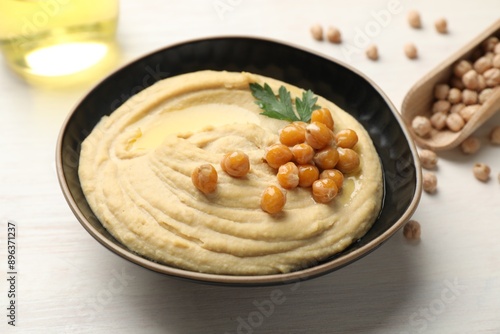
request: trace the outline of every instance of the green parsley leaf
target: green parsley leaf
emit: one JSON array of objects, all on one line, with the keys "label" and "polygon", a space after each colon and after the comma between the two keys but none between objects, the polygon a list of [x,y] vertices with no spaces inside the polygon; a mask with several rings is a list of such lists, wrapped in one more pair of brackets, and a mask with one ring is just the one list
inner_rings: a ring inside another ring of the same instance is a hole
[{"label": "green parsley leaf", "polygon": [[314,96],[313,92],[310,90],[302,93],[302,101],[300,98],[296,98],[296,106],[297,112],[300,116],[300,119],[305,122],[310,122],[312,112],[320,108],[320,106],[316,104],[318,98]]},{"label": "green parsley leaf", "polygon": [[252,93],[256,100],[255,102],[260,108],[264,110],[261,114],[276,119],[291,121],[300,121],[309,122],[313,111],[320,108],[320,106],[316,105],[317,97],[316,98],[311,90],[302,93],[302,99],[296,97],[296,110],[295,112],[290,93],[284,86],[280,86],[277,97],[275,94],[266,82],[263,87],[257,83],[252,83],[249,85]]}]

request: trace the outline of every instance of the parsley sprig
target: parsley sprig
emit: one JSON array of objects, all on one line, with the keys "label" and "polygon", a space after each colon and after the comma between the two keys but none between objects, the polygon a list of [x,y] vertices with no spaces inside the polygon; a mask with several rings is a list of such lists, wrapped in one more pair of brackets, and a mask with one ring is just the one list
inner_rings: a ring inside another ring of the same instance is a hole
[{"label": "parsley sprig", "polygon": [[260,108],[264,110],[261,114],[276,119],[291,121],[300,121],[309,122],[313,111],[320,108],[316,103],[317,99],[311,90],[304,91],[302,95],[302,99],[298,98],[295,99],[295,108],[289,91],[284,86],[280,86],[277,96],[266,82],[263,87],[257,83],[251,83],[250,86],[251,91],[256,100],[255,102]]}]

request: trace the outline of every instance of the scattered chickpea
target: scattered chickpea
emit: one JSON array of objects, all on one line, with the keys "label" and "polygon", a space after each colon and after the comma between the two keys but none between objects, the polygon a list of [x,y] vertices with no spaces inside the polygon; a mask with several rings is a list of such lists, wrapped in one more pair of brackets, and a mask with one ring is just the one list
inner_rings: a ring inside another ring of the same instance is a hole
[{"label": "scattered chickpea", "polygon": [[365,52],[366,52],[366,56],[371,60],[378,60],[379,57],[378,53],[378,49],[376,45],[372,44],[373,45],[368,46]]},{"label": "scattered chickpea", "polygon": [[418,52],[416,46],[412,43],[406,43],[404,47],[404,52],[407,58],[412,59],[416,59],[418,56]]},{"label": "scattered chickpea", "polygon": [[261,196],[261,202],[260,202],[262,210],[270,214],[274,214],[278,213],[282,210],[286,203],[286,194],[280,190],[277,186],[272,185],[265,189]]},{"label": "scattered chickpea", "polygon": [[454,132],[457,132],[461,130],[465,124],[465,122],[461,115],[457,113],[453,113],[448,115],[446,120],[446,124],[449,129]]},{"label": "scattered chickpea", "polygon": [[456,104],[461,102],[462,100],[462,93],[460,89],[456,88],[451,88],[449,91],[447,98],[450,103],[452,104]]},{"label": "scattered chickpea", "polygon": [[336,148],[334,147],[326,147],[316,153],[313,159],[315,165],[319,168],[324,170],[327,169],[331,169],[335,167],[339,160],[339,154]]},{"label": "scattered chickpea", "polygon": [[465,73],[462,78],[462,81],[465,87],[471,90],[475,90],[477,89],[479,85],[478,80],[478,73],[474,70],[472,69]]},{"label": "scattered chickpea", "polygon": [[486,83],[486,85],[489,87],[494,87],[500,85],[500,69],[496,68],[491,68],[484,72],[484,75],[483,73]]},{"label": "scattered chickpea", "polygon": [[461,79],[465,73],[466,73],[472,69],[472,64],[467,60],[460,60],[460,61],[456,63],[453,69],[455,76]]},{"label": "scattered chickpea", "polygon": [[481,142],[478,138],[474,136],[470,136],[461,143],[460,147],[462,152],[469,155],[471,154],[475,154],[479,150],[481,146]]},{"label": "scattered chickpea", "polygon": [[500,124],[499,126],[495,126],[491,131],[489,136],[490,142],[491,144],[496,145],[500,145]]},{"label": "scattered chickpea", "polygon": [[430,121],[427,117],[421,116],[416,116],[412,121],[412,128],[418,136],[424,137],[425,136],[429,134],[432,129],[432,126]]},{"label": "scattered chickpea", "polygon": [[305,143],[294,145],[291,149],[293,156],[293,158],[297,164],[306,164],[311,162],[314,156],[315,152],[313,148],[309,145]]},{"label": "scattered chickpea", "polygon": [[249,172],[250,168],[249,156],[244,153],[239,151],[234,151],[236,152],[231,152],[225,155],[221,162],[221,169],[231,176],[236,177],[243,177]]},{"label": "scattered chickpea", "polygon": [[421,236],[421,226],[419,222],[415,220],[409,220],[405,225],[403,229],[403,234],[406,239],[410,241],[416,241],[420,240]]},{"label": "scattered chickpea", "polygon": [[410,12],[409,10],[407,17],[409,25],[413,28],[418,29],[422,27],[420,14],[419,12],[415,10],[411,10]]},{"label": "scattered chickpea", "polygon": [[476,104],[478,101],[478,94],[476,91],[468,89],[464,89],[462,93],[462,101],[466,106]]},{"label": "scattered chickpea", "polygon": [[479,74],[478,77],[478,85],[476,89],[476,91],[480,92],[480,91],[484,90],[487,86],[486,80],[484,76],[485,75]]},{"label": "scattered chickpea", "polygon": [[480,107],[480,105],[476,104],[474,105],[472,105],[466,106],[459,111],[458,113],[462,118],[465,122],[468,122],[477,111]]},{"label": "scattered chickpea", "polygon": [[329,26],[326,33],[326,36],[329,42],[337,44],[341,43],[342,39],[341,37],[341,33],[339,29],[335,27]]},{"label": "scattered chickpea", "polygon": [[427,149],[424,149],[419,152],[419,158],[423,168],[428,169],[435,169],[437,165],[438,161],[438,157],[436,153],[432,151]]},{"label": "scattered chickpea", "polygon": [[423,174],[423,190],[426,192],[431,194],[436,192],[437,188],[437,178],[434,172],[426,172],[424,173]]},{"label": "scattered chickpea", "polygon": [[435,27],[438,33],[445,34],[448,32],[447,23],[447,22],[445,18],[440,18],[435,21]]},{"label": "scattered chickpea", "polygon": [[483,182],[489,181],[491,170],[489,166],[483,163],[476,163],[473,168],[473,173],[476,178],[477,179]]},{"label": "scattered chickpea", "polygon": [[450,86],[447,84],[439,84],[435,86],[434,91],[434,97],[438,100],[445,100],[448,96],[450,90]]},{"label": "scattered chickpea", "polygon": [[451,105],[449,101],[445,100],[438,100],[433,104],[432,111],[434,113],[439,113],[437,112],[446,113],[444,114],[448,113],[451,107]]},{"label": "scattered chickpea", "polygon": [[203,164],[194,169],[191,176],[192,182],[196,188],[205,194],[211,193],[215,191],[217,187],[218,176],[217,172],[214,167],[210,164]]},{"label": "scattered chickpea", "polygon": [[315,24],[311,27],[310,31],[313,38],[318,41],[322,41],[323,39],[323,29],[321,25],[319,24]]},{"label": "scattered chickpea", "polygon": [[310,187],[313,183],[315,181],[319,178],[319,172],[318,168],[314,165],[310,164],[304,164],[306,165],[301,165],[297,166],[298,168],[299,181],[298,186],[301,187],[305,188]]},{"label": "scattered chickpea", "polygon": [[447,114],[442,112],[436,112],[438,113],[434,113],[430,118],[431,126],[437,130],[441,130],[445,128],[446,126],[446,124]]},{"label": "scattered chickpea", "polygon": [[279,134],[280,142],[285,145],[288,146],[293,146],[297,144],[303,143],[305,140],[305,129],[292,123],[286,126],[280,130]]}]

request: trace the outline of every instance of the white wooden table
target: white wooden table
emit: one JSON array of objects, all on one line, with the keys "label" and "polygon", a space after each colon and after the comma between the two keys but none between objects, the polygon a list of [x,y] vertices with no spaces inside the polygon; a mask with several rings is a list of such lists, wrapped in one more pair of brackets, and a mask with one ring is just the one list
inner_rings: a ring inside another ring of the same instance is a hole
[{"label": "white wooden table", "polygon": [[[422,241],[417,245],[408,244],[400,232],[372,254],[334,273],[296,285],[259,288],[231,288],[196,284],[166,277],[131,264],[108,251],[92,238],[75,219],[63,198],[55,173],[55,144],[61,124],[72,108],[92,85],[72,90],[43,90],[28,85],[1,65],[0,70],[0,269],[0,333],[367,333],[500,333],[500,184],[497,179],[500,168],[500,148],[487,144],[486,135],[493,125],[500,124],[500,113],[477,132],[485,145],[475,156],[464,156],[457,150],[441,154],[437,173],[440,190],[434,195],[424,194],[414,217],[422,223]],[[302,45],[355,66],[375,81],[399,108],[411,86],[427,72],[497,19],[500,9],[498,0],[464,1],[441,0],[400,1],[396,0],[320,1],[274,1],[212,0],[200,1],[122,0],[118,38],[122,52],[118,66],[163,46],[188,39],[223,34],[265,36]],[[16,328],[8,325],[7,230],[9,220],[17,225],[17,245]],[[315,41],[310,37],[309,28],[314,23],[337,25],[343,31],[344,43],[339,46]],[[472,176],[472,165],[478,161],[489,163],[494,177],[487,183],[481,183]],[[378,45],[381,57],[378,62],[369,61],[362,52],[363,34]],[[423,30],[411,30],[406,23],[406,12],[414,8],[421,12],[424,24]],[[415,41],[420,53],[419,59],[412,61],[405,58],[401,47],[408,41]],[[440,16],[448,18],[450,34],[442,36],[434,32],[433,21]],[[271,307],[269,301],[274,290],[279,290],[283,297]]]}]

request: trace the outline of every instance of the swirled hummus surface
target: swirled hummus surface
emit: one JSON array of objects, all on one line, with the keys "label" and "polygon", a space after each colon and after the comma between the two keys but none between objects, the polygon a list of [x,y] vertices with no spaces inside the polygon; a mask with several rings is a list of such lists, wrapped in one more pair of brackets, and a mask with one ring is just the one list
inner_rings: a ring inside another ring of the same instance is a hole
[{"label": "swirled hummus surface", "polygon": [[[335,131],[349,127],[357,132],[359,140],[354,148],[360,157],[360,171],[352,175],[347,175],[341,193],[329,204],[320,204],[313,200],[310,189],[297,188],[287,192],[287,202],[281,214],[271,215],[260,209],[260,195],[268,185],[277,185],[276,172],[263,159],[265,148],[279,141],[278,132],[287,122],[273,119],[260,115],[262,111],[255,103],[249,88],[250,83],[268,83],[275,91],[283,84],[294,97],[303,94],[301,89],[273,79],[248,73],[201,71],[165,79],[133,96],[108,117],[104,117],[82,144],[79,173],[82,189],[93,212],[112,235],[131,250],[149,259],[172,266],[198,272],[235,275],[257,275],[288,272],[312,265],[344,249],[365,234],[377,217],[382,201],[382,176],[379,158],[368,134],[356,120],[332,103],[320,97],[316,103],[331,110],[335,124]],[[190,175],[196,167],[209,162],[217,169],[219,177],[217,191],[206,196],[193,186]],[[233,178],[221,171],[220,162],[224,154],[236,150],[244,151],[250,158],[251,170],[244,178]]]}]

